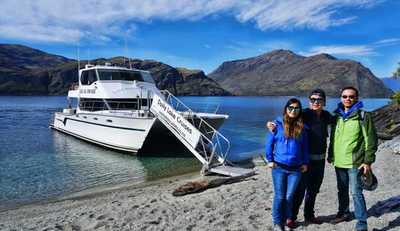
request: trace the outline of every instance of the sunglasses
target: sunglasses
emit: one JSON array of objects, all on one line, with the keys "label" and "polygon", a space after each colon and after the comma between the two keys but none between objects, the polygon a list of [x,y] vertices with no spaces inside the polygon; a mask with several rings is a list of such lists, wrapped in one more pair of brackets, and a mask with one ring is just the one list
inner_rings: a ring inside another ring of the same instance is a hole
[{"label": "sunglasses", "polygon": [[310,103],[317,104],[322,104],[324,101],[324,99],[322,98],[310,98]]},{"label": "sunglasses", "polygon": [[344,95],[340,96],[344,99],[348,99],[347,98],[351,99],[355,99],[357,97],[354,95]]},{"label": "sunglasses", "polygon": [[300,112],[301,108],[300,110],[300,107],[298,107],[288,106],[287,109],[289,112]]}]

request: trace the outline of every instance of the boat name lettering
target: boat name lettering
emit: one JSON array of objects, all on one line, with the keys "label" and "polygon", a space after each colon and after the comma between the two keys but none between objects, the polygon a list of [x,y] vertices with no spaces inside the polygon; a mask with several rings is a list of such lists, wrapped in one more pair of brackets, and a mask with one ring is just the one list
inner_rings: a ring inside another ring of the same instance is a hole
[{"label": "boat name lettering", "polygon": [[158,104],[165,112],[166,110],[166,106],[159,98],[158,100]]},{"label": "boat name lettering", "polygon": [[171,110],[171,108],[167,108],[167,112],[173,119],[177,119],[177,115],[174,113],[175,112]]},{"label": "boat name lettering", "polygon": [[200,131],[197,130],[184,116],[181,112],[175,110],[175,108],[159,96],[157,94],[153,96],[153,102],[151,106],[150,111],[157,116],[162,123],[169,129],[179,138],[179,137],[185,140],[187,144],[194,148],[196,147],[200,139],[201,135]]},{"label": "boat name lettering", "polygon": [[186,124],[184,120],[183,120],[179,117],[177,117],[177,121],[188,133],[192,134],[192,129]]},{"label": "boat name lettering", "polygon": [[95,94],[96,93],[96,89],[81,89],[78,91],[82,94]]},{"label": "boat name lettering", "polygon": [[181,116],[176,114],[176,112],[174,112],[173,108],[172,108],[168,106],[159,99],[158,98],[157,104],[166,112],[167,112],[170,117],[173,117],[170,119],[176,120],[180,126],[186,130],[189,134],[192,134],[192,129],[186,124],[185,119]]}]

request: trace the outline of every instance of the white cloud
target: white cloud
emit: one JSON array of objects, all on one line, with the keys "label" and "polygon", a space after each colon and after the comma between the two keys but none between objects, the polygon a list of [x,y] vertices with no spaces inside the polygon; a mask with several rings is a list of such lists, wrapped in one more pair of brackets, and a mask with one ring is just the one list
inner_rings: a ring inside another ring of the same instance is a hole
[{"label": "white cloud", "polygon": [[393,46],[400,44],[400,38],[390,38],[386,39],[382,39],[378,41],[369,44],[359,45],[335,45],[315,46],[311,47],[308,51],[304,52],[299,52],[301,55],[310,56],[323,53],[334,55],[338,55],[353,56],[353,57],[357,56],[366,58],[366,56],[374,56],[378,55],[377,50],[382,47]]},{"label": "white cloud", "polygon": [[20,39],[36,41],[59,42],[65,42],[78,41],[80,34],[79,30],[74,29],[70,28],[66,28],[57,26],[48,26],[27,24],[25,25],[0,25],[0,33],[1,37],[5,38],[14,39]]},{"label": "white cloud", "polygon": [[359,56],[365,56],[372,55],[376,54],[373,47],[372,47],[365,45],[331,45],[327,46],[318,46],[312,47],[308,52],[304,52],[301,54],[308,56],[324,53],[330,54],[333,55],[338,55]]},{"label": "white cloud", "polygon": [[376,46],[390,46],[398,44],[400,44],[400,38],[390,38],[388,39],[383,39],[376,42],[375,43]]},{"label": "white cloud", "polygon": [[[331,27],[350,23],[356,19],[354,15],[346,16],[338,16],[339,9],[350,7],[370,7],[377,3],[373,0],[238,0],[177,0],[173,1],[167,0],[122,0],[118,1],[110,0],[57,0],[38,0],[34,1],[28,0],[2,0],[0,11],[0,22],[1,32],[0,37],[55,42],[76,42],[79,38],[76,31],[85,31],[81,34],[88,34],[106,41],[111,37],[125,32],[124,27],[135,28],[134,22],[150,22],[155,19],[164,20],[197,20],[211,15],[226,14],[231,15],[241,22],[253,22],[262,30],[274,29],[287,30],[299,28],[309,28],[321,30]],[[132,34],[136,30],[131,30]]]}]

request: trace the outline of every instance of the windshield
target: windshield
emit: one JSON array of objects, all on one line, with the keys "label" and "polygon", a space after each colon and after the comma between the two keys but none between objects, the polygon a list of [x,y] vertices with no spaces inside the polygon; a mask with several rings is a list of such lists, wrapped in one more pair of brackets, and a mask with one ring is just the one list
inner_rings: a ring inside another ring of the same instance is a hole
[{"label": "windshield", "polygon": [[155,83],[154,80],[150,74],[151,73],[145,72],[143,72],[141,73],[143,78],[145,82],[153,83],[153,84]]},{"label": "windshield", "polygon": [[115,80],[138,81],[144,81],[142,76],[140,72],[136,71],[120,70],[100,69],[98,69],[99,76],[99,80]]}]

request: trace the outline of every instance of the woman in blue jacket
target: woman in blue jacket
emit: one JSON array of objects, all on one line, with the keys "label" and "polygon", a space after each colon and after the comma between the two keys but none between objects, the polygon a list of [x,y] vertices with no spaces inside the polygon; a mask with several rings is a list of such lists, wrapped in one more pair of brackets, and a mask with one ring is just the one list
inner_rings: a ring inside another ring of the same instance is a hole
[{"label": "woman in blue jacket", "polygon": [[274,188],[274,194],[272,215],[274,226],[274,230],[284,230],[284,225],[287,219],[291,217],[293,195],[300,180],[302,172],[306,172],[309,161],[308,156],[308,141],[306,129],[301,116],[302,111],[301,102],[295,98],[290,98],[285,106],[283,113],[283,119],[279,118],[275,121],[276,127],[273,133],[268,132],[266,139],[266,158],[268,161],[268,165],[272,170],[272,176]]}]

